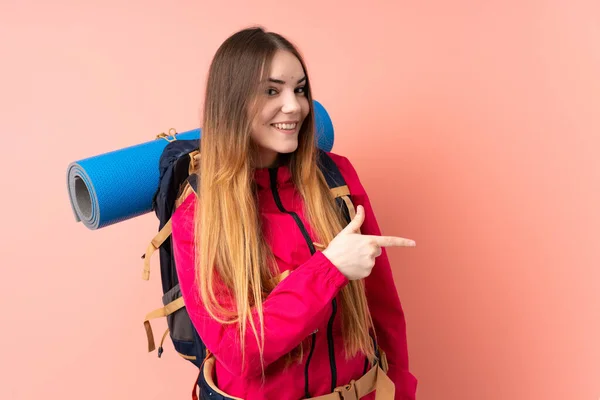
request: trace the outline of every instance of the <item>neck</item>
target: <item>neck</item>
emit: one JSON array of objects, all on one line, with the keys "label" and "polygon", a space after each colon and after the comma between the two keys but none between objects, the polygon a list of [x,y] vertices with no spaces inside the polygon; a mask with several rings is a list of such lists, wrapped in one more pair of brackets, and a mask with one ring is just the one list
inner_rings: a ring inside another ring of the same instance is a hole
[{"label": "neck", "polygon": [[278,153],[274,152],[273,153],[265,154],[264,153],[260,154],[259,155],[257,162],[255,166],[255,167],[260,169],[263,168],[273,168],[277,166],[280,162],[280,158],[281,158]]}]

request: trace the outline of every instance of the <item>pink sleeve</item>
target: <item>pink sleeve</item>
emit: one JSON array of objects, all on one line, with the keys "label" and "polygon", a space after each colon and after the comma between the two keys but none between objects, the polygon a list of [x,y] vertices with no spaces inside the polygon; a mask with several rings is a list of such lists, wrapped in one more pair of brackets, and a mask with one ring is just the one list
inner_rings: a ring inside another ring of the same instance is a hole
[{"label": "pink sleeve", "polygon": [[[263,304],[265,331],[264,361],[265,368],[296,347],[325,321],[328,315],[325,311],[347,280],[329,260],[320,252],[316,252],[309,260],[297,268],[270,293]],[[249,325],[245,334],[245,361],[243,366],[239,342],[239,327],[234,324],[222,325],[211,318],[202,304],[195,281],[194,262],[193,213],[195,197],[191,196],[179,207],[172,219],[172,235],[174,252],[182,294],[191,320],[206,346],[230,373],[240,376],[257,376],[261,374],[261,367],[257,342]],[[253,314],[256,326],[259,326],[257,314]],[[231,299],[224,298],[223,303],[231,303]]]},{"label": "pink sleeve", "polygon": [[[396,400],[415,400],[417,382],[416,378],[409,372],[406,327],[406,322],[401,304],[394,281],[391,268],[385,247],[381,255],[376,259],[376,263],[370,276],[365,279],[366,292],[369,306],[374,323],[380,347],[385,351],[389,365],[389,376],[396,385]],[[362,205],[365,211],[365,220],[361,229],[361,234],[374,235],[382,235],[368,196],[360,181],[357,172],[347,158],[334,154],[330,154],[338,166],[347,183],[353,202],[355,206]]]}]

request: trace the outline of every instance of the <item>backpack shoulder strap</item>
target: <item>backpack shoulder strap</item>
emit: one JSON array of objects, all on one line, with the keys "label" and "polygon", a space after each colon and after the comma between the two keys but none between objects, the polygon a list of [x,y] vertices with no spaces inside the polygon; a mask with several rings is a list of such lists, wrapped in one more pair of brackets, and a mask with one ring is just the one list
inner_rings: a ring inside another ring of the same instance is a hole
[{"label": "backpack shoulder strap", "polygon": [[348,223],[355,217],[356,211],[351,199],[350,191],[341,172],[331,157],[323,150],[319,149],[318,158],[317,162],[320,169],[324,176],[333,196],[338,204],[339,207],[341,208]]}]

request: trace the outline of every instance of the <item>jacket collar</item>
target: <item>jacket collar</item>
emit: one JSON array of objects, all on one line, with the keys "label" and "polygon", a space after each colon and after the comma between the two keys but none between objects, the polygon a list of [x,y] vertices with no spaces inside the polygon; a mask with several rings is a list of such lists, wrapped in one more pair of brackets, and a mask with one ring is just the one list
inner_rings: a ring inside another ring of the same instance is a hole
[{"label": "jacket collar", "polygon": [[264,189],[271,189],[271,175],[276,176],[276,182],[278,187],[281,187],[292,182],[292,178],[290,168],[286,165],[270,168],[262,168],[256,169],[254,175],[255,181],[258,187]]}]

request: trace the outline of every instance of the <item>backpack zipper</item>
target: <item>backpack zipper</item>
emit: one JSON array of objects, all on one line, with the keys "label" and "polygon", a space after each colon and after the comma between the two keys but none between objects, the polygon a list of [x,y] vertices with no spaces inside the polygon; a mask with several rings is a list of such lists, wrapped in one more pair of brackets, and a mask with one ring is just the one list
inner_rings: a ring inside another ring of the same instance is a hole
[{"label": "backpack zipper", "polygon": [[[280,212],[291,215],[300,229],[312,255],[316,252],[316,250],[308,233],[297,213],[285,210],[277,189],[277,181],[278,167],[273,168],[269,168],[269,173],[272,193],[276,204]],[[332,313],[328,323],[328,329],[327,334],[332,383],[332,393],[336,386],[337,376],[332,329],[337,309],[337,303],[335,297],[332,301]],[[311,348],[305,367],[305,397],[310,397],[308,390],[308,375],[309,365],[314,349],[316,337],[316,331],[312,335],[312,341]]]}]

